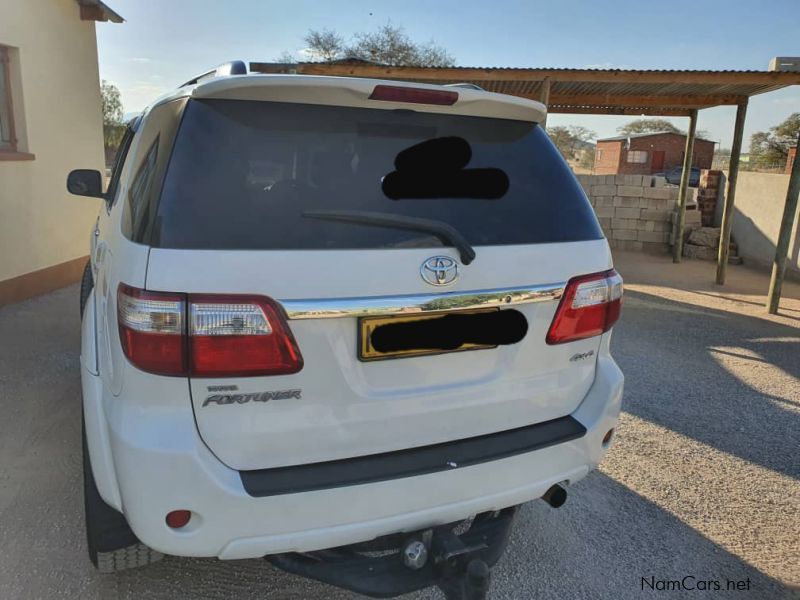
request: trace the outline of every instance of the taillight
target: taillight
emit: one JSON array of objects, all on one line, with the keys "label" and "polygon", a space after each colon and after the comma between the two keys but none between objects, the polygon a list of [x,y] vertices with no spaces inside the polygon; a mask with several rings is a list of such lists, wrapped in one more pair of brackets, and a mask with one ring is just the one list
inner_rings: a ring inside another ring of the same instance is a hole
[{"label": "taillight", "polygon": [[623,293],[623,282],[621,276],[612,269],[604,272],[575,277],[568,282],[546,338],[547,344],[553,345],[596,336],[608,331],[619,318]]},{"label": "taillight", "polygon": [[458,100],[459,96],[458,92],[450,90],[440,90],[400,86],[382,85],[376,85],[368,99],[397,102],[437,105],[452,105]]},{"label": "taillight", "polygon": [[121,343],[126,357],[140,370],[163,375],[204,377],[222,377],[291,374],[303,369],[302,357],[279,307],[273,300],[261,296],[182,294],[144,291],[120,283],[118,291],[118,318]]},{"label": "taillight", "polygon": [[121,344],[126,357],[141,370],[162,375],[184,375],[187,370],[185,339],[185,295],[147,291],[120,284],[117,299],[118,321]]},{"label": "taillight", "polygon": [[252,296],[189,295],[189,319],[190,361],[191,375],[200,377],[246,376],[288,374],[297,372],[303,367],[303,361],[294,339],[277,305],[269,298]]}]

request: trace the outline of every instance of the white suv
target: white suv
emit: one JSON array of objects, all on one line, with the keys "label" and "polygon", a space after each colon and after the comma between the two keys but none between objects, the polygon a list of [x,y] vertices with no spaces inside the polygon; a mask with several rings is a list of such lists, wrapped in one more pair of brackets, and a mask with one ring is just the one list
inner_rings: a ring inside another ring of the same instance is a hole
[{"label": "white suv", "polygon": [[97,171],[73,170],[67,181],[71,193],[105,198],[94,232],[81,295],[86,522],[90,559],[103,571],[139,566],[166,554],[231,559],[265,557],[284,569],[372,595],[392,595],[447,581],[476,581],[501,554],[515,505],[543,497],[556,507],[566,499],[564,489],[598,465],[610,443],[620,408],[624,378],[609,353],[610,329],[619,316],[623,286],[594,213],[574,177],[540,125],[546,109],[536,102],[457,85],[445,86],[351,78],[245,74],[242,63],[234,65],[199,77],[148,107],[128,128],[106,193]]}]

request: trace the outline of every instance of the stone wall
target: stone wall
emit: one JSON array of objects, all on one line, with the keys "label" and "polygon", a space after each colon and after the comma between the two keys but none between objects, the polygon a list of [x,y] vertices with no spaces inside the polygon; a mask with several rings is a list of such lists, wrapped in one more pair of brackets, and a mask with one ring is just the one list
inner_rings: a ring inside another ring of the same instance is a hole
[{"label": "stone wall", "polygon": [[[664,178],[646,175],[576,175],[594,208],[600,223],[612,249],[632,250],[653,253],[668,253],[678,197],[678,186],[667,186]],[[687,222],[692,221],[694,216],[688,213],[694,212],[699,219],[699,212],[687,210]]]}]

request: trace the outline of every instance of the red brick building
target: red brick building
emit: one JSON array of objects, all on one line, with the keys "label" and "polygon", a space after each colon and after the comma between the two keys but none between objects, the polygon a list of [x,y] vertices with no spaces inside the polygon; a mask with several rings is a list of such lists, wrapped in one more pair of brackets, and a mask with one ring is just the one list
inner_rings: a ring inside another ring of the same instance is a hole
[{"label": "red brick building", "polygon": [[[661,173],[673,168],[682,166],[686,139],[685,135],[668,132],[654,132],[615,137],[598,140],[596,144],[594,174],[650,174]],[[715,142],[697,138],[695,138],[692,165],[703,169],[711,169]]]},{"label": "red brick building", "polygon": [[793,163],[797,152],[797,146],[789,147],[787,159],[785,167],[785,174],[791,174],[792,168]]}]

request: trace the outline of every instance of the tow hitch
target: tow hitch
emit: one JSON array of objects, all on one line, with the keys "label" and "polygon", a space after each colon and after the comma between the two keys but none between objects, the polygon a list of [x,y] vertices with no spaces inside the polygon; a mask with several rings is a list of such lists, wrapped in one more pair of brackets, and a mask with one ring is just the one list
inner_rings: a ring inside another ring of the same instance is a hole
[{"label": "tow hitch", "polygon": [[368,543],[308,553],[290,553],[266,556],[266,561],[283,570],[375,598],[388,598],[436,585],[441,589],[447,600],[478,600],[486,598],[490,583],[490,569],[499,559],[505,549],[517,506],[500,511],[483,513],[475,517],[467,530],[459,534],[454,531],[459,524],[455,523],[409,534],[390,536]]}]

